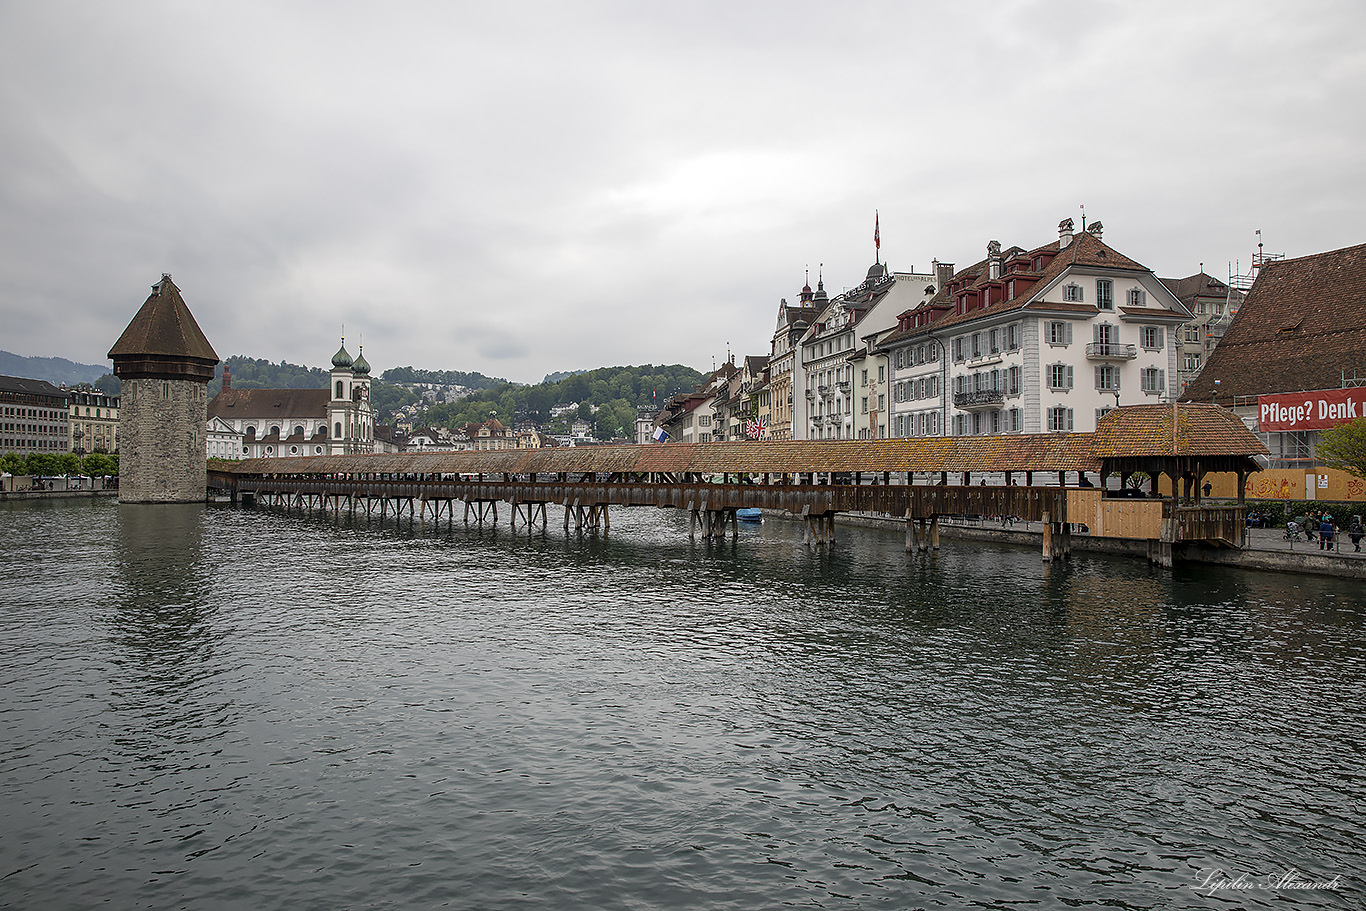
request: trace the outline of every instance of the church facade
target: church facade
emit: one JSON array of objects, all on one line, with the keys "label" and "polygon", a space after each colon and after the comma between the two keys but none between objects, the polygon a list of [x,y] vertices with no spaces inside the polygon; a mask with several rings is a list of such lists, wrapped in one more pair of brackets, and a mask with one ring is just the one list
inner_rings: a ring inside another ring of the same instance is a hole
[{"label": "church facade", "polygon": [[225,424],[242,437],[241,453],[244,458],[358,454],[382,451],[387,447],[376,443],[374,410],[370,397],[370,366],[361,352],[354,360],[346,350],[343,338],[341,347],[333,357],[329,387],[325,389],[231,389],[231,374],[225,368],[222,391],[208,404],[208,418],[220,427]]}]

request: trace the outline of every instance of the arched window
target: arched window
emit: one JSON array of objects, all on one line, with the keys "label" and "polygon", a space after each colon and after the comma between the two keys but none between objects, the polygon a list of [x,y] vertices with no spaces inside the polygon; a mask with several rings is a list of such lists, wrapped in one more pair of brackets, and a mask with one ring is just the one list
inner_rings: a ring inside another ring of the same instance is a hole
[{"label": "arched window", "polygon": [[319,424],[317,428],[316,435],[325,438],[327,434],[327,429],[325,424]]},{"label": "arched window", "polygon": [[256,433],[256,428],[253,426],[248,426],[245,433],[245,437],[247,441],[251,441],[255,439]]},{"label": "arched window", "polygon": [[292,434],[302,436],[304,433],[304,427],[301,425],[296,425]]},{"label": "arched window", "polygon": [[339,399],[344,398],[343,381],[338,380],[336,384],[336,390],[334,398]]},{"label": "arched window", "polygon": [[334,433],[335,438],[342,438],[342,430],[340,422],[335,422]]},{"label": "arched window", "polygon": [[280,432],[280,428],[279,425],[272,425],[270,429],[270,434],[278,436]]}]

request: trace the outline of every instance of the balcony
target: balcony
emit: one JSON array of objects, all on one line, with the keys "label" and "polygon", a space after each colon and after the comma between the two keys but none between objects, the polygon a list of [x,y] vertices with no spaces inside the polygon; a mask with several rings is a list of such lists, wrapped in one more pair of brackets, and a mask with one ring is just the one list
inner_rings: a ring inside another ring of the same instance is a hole
[{"label": "balcony", "polygon": [[965,368],[974,369],[992,365],[1003,361],[1004,356],[1002,352],[989,352],[975,353],[965,361]]},{"label": "balcony", "polygon": [[814,400],[816,396],[815,391],[811,389],[807,389],[805,392],[806,398],[809,400]]},{"label": "balcony", "polygon": [[826,415],[826,423],[833,426],[842,424],[842,415],[835,413],[837,414],[830,414]]},{"label": "balcony", "polygon": [[833,394],[830,385],[818,385],[818,392],[821,397],[828,397]]},{"label": "balcony", "polygon": [[1133,344],[1122,344],[1106,342],[1094,342],[1087,345],[1085,350],[1086,358],[1096,360],[1129,360],[1137,357],[1137,347]]},{"label": "balcony", "polygon": [[1004,402],[1004,392],[1000,390],[983,390],[978,391],[955,393],[953,397],[953,406],[961,410],[969,410],[984,409],[1000,407]]},{"label": "balcony", "polygon": [[851,386],[851,381],[847,380],[840,380],[835,385],[839,391],[846,394],[850,392]]}]

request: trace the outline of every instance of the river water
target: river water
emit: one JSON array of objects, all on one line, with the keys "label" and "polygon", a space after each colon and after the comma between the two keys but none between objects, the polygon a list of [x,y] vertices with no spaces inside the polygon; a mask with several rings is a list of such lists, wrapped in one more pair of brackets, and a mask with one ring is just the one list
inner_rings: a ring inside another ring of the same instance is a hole
[{"label": "river water", "polygon": [[467,529],[198,506],[126,506],[91,500],[1,504],[0,906],[18,908],[556,909],[1361,907],[1366,866],[1366,603],[1357,583],[1188,565],[1167,572],[1138,561],[1084,554],[1048,567],[1035,549],[947,540],[938,556],[903,554],[901,532],[847,528],[829,553],[802,547],[800,526],[772,519],[723,543],[689,543],[686,516],[646,510],[614,512],[610,535]]}]

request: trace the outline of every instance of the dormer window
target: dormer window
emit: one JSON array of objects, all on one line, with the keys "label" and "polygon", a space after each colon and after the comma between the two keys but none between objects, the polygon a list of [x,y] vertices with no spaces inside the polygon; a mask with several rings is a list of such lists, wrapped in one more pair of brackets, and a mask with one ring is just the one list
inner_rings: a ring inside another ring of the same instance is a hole
[{"label": "dormer window", "polygon": [[1127,297],[1128,305],[1131,306],[1141,307],[1146,306],[1146,293],[1143,289],[1137,288],[1132,288],[1128,290]]}]

